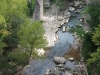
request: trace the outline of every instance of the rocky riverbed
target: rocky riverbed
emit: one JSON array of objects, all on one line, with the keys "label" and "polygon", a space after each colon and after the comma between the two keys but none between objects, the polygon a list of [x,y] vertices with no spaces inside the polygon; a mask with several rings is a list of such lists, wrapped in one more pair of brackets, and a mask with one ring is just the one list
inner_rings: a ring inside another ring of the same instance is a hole
[{"label": "rocky riverbed", "polygon": [[[46,37],[47,41],[48,42],[47,47],[52,47],[51,49],[47,51],[46,55],[47,55],[45,59],[39,60],[34,60],[34,59],[29,62],[29,65],[28,65],[24,68],[23,75],[87,75],[87,72],[86,67],[84,63],[81,55],[78,49],[77,50],[77,45],[80,43],[76,35],[77,34],[72,34],[68,32],[67,32],[70,28],[75,26],[77,23],[82,22],[83,22],[84,16],[79,14],[82,10],[79,10],[83,8],[84,6],[84,2],[80,1],[73,1],[75,2],[70,2],[68,3],[68,7],[66,7],[66,10],[62,12],[60,10],[59,12],[59,7],[56,6],[56,4],[53,4],[45,13],[43,18],[41,19],[45,22],[44,23],[43,25],[46,32],[44,36]],[[83,27],[85,27],[84,25]]]}]

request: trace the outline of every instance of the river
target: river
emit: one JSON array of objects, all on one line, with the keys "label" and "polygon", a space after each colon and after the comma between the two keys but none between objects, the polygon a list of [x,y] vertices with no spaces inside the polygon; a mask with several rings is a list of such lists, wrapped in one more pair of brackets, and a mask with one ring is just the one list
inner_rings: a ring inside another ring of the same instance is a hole
[{"label": "river", "polygon": [[[30,66],[30,67],[25,69],[25,75],[45,75],[46,70],[49,69],[53,68],[55,65],[54,60],[53,62],[53,57],[60,56],[58,57],[64,56],[65,53],[68,52],[70,46],[73,45],[74,37],[71,33],[67,32],[62,32],[60,29],[57,33],[58,37],[59,35],[59,40],[60,41],[56,42],[55,46],[52,47],[49,51],[47,55],[47,58],[46,59],[38,60],[31,60],[29,64]],[[75,62],[71,62],[67,60],[66,65],[67,66],[72,69],[74,70],[75,68]],[[77,22],[76,23],[78,22],[76,18],[78,17],[71,17],[71,18],[68,23],[70,25],[71,25],[75,26],[73,22]]]},{"label": "river", "polygon": [[[52,69],[55,65],[54,60],[53,62],[53,57],[58,57],[56,56],[60,57],[64,56],[64,54],[68,52],[70,47],[70,46],[74,45],[73,41],[75,40],[73,34],[72,34],[69,32],[63,32],[61,27],[56,34],[58,35],[59,39],[55,44],[49,51],[48,49],[47,55],[45,59],[34,60],[34,59],[29,62],[30,67],[25,68],[24,70],[25,74],[23,75],[45,75],[47,69]],[[71,27],[75,27],[75,25],[80,23],[78,19],[82,16],[80,14],[76,14],[76,13],[71,11],[71,13],[70,11],[71,15],[67,24],[65,24],[63,25],[67,27],[68,25],[71,29]],[[74,62],[76,61],[72,62],[67,59],[66,58],[66,62],[65,66],[66,66],[74,70],[75,70],[75,68],[76,62]]]}]

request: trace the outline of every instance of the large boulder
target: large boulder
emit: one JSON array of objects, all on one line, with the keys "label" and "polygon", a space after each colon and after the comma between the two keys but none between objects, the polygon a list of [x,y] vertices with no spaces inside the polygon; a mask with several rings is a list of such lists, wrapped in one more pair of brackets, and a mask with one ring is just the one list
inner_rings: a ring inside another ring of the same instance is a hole
[{"label": "large boulder", "polygon": [[55,67],[51,69],[49,75],[62,75],[62,72],[60,68],[59,67]]},{"label": "large boulder", "polygon": [[64,57],[54,57],[54,62],[58,64],[64,64],[66,60]]}]

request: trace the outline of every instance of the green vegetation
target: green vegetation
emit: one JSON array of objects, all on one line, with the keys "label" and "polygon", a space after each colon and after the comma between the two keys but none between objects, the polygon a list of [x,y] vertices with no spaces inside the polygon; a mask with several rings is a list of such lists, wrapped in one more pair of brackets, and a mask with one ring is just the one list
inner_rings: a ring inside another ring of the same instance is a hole
[{"label": "green vegetation", "polygon": [[[100,73],[100,3],[96,0],[95,1],[91,1],[91,5],[90,3],[87,7],[86,5],[86,8],[84,12],[85,14],[89,14],[90,16],[91,17],[87,19],[87,22],[91,28],[91,31],[83,33],[85,32],[81,31],[83,29],[78,28],[77,30],[77,28],[72,31],[74,31],[78,33],[76,34],[83,35],[85,36],[81,38],[85,39],[83,41],[83,46],[81,51],[82,55],[84,58],[84,59],[87,63],[89,75],[91,75],[95,73],[98,74]],[[82,36],[78,36],[80,37]]]},{"label": "green vegetation", "polygon": [[100,13],[100,6],[99,2],[94,1],[92,2],[91,3],[87,8],[87,11],[85,12],[88,12],[91,18],[92,19],[88,19],[87,21],[93,30],[94,30],[94,27],[97,27],[98,23],[99,25],[100,19],[99,21]]},{"label": "green vegetation", "polygon": [[[15,73],[20,70],[27,64],[28,64],[30,58],[32,55],[35,59],[37,56],[37,54],[35,48],[37,49],[40,48],[44,47],[46,45],[46,41],[44,37],[43,36],[45,32],[42,25],[43,23],[42,21],[36,22],[32,22],[30,18],[28,17],[29,13],[29,12],[27,11],[32,10],[33,13],[33,8],[29,9],[27,5],[28,5],[28,2],[25,0],[1,0],[0,5],[0,71],[3,72],[8,69],[15,71],[13,72]],[[34,0],[32,3],[32,8],[34,5]],[[20,67],[19,69],[17,68]]]},{"label": "green vegetation", "polygon": [[63,0],[58,0],[57,5],[59,6],[59,10],[62,11],[66,9],[66,0],[61,1]]},{"label": "green vegetation", "polygon": [[36,0],[30,0],[30,3],[28,0],[28,2],[29,14],[28,15],[32,16],[33,14],[35,4]]},{"label": "green vegetation", "polygon": [[[90,16],[90,19],[87,20],[87,23],[91,26],[91,30],[92,29],[90,34],[86,35],[90,37],[88,38],[90,39],[84,40],[86,42],[82,45],[88,44],[88,45],[83,47],[83,52],[85,52],[86,51],[88,56],[84,56],[87,58],[87,63],[88,67],[90,70],[90,75],[94,73],[94,72],[98,74],[100,73],[100,24],[99,26],[100,22],[100,18],[99,20],[100,14],[100,3],[97,1],[92,1],[91,4],[90,3],[88,7],[87,5],[87,12]],[[85,53],[82,54],[85,55]],[[92,69],[93,68],[95,69]]]},{"label": "green vegetation", "polygon": [[57,0],[50,0],[50,5],[54,5],[52,4],[56,3]]},{"label": "green vegetation", "polygon": [[[82,40],[83,38],[83,43],[81,44],[83,44],[82,48],[81,53],[84,58],[84,59],[87,63],[88,69],[88,75],[94,75],[94,73],[98,75],[99,75],[100,71],[100,3],[98,1],[100,0],[93,0],[90,2],[92,3],[88,5],[84,11],[85,14],[89,14],[90,16],[91,17],[86,19],[88,20],[86,20],[89,25],[91,29],[91,30],[87,32],[88,31],[84,31],[78,24],[78,27],[76,26],[77,27],[70,30],[72,32],[76,32],[79,37],[81,37]],[[84,35],[83,37],[80,35]]]},{"label": "green vegetation", "polygon": [[81,25],[82,24],[77,24],[75,28],[71,28],[69,31],[72,33],[76,32],[76,34],[79,38],[83,39],[83,38],[85,34],[85,32]]}]

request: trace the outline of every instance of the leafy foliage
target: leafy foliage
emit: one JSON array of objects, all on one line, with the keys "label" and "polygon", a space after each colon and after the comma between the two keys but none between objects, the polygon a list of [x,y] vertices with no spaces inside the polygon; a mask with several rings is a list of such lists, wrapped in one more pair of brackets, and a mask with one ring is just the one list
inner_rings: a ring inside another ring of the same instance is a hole
[{"label": "leafy foliage", "polygon": [[31,13],[29,13],[31,17],[33,15],[34,7],[36,0],[30,0],[28,3],[29,12]]},{"label": "leafy foliage", "polygon": [[70,31],[71,32],[73,33],[76,32],[78,37],[82,39],[83,39],[83,38],[85,34],[85,32],[81,25],[82,24],[77,24],[75,28],[71,28]]},{"label": "leafy foliage", "polygon": [[95,45],[91,38],[92,36],[91,32],[89,32],[84,35],[84,39],[83,46],[81,52],[85,60],[89,59],[90,58],[90,54],[93,52],[95,52],[97,47]]},{"label": "leafy foliage", "polygon": [[42,22],[30,22],[30,20],[27,20],[25,23],[25,25],[21,25],[21,27],[18,33],[19,39],[19,45],[24,48],[26,52],[29,52],[27,53],[32,55],[32,52],[34,56],[34,51],[32,51],[36,48],[40,48],[45,46],[46,45],[46,41],[44,37],[43,36],[45,32],[42,25]]},{"label": "leafy foliage", "polygon": [[99,27],[96,27],[94,32],[93,35],[92,39],[93,41],[97,46],[98,47],[96,52],[95,52],[90,55],[92,57],[88,59],[87,64],[89,66],[92,64],[96,64],[96,66],[95,70],[98,74],[100,71],[100,42],[99,38],[100,40],[100,35],[97,33],[100,33],[100,25],[97,26]]},{"label": "leafy foliage", "polygon": [[66,1],[66,0],[61,1],[63,0],[58,0],[57,5],[59,6],[59,10],[62,11],[66,9],[66,3],[65,5]]},{"label": "leafy foliage", "polygon": [[93,30],[94,30],[93,27],[97,27],[97,26],[99,23],[100,10],[100,3],[99,3],[95,1],[94,3],[94,1],[92,2],[91,3],[87,8],[87,12],[90,16],[91,19],[88,19],[87,21]]},{"label": "leafy foliage", "polygon": [[93,40],[94,43],[95,41],[96,45],[100,45],[100,23],[97,28],[96,26],[94,33],[93,34],[92,40]]},{"label": "leafy foliage", "polygon": [[34,49],[36,48],[40,48],[44,46],[45,46],[46,42],[45,38],[43,36],[44,32],[45,34],[42,24],[42,22],[32,22],[31,19],[29,19],[27,15],[28,13],[27,11],[29,10],[27,6],[27,4],[28,4],[26,0],[1,0],[0,5],[0,59],[1,57],[0,62],[0,71],[4,72],[3,71],[3,70],[10,69],[16,72],[18,71],[18,66],[22,66],[22,69],[29,61],[29,59],[32,55],[32,53],[35,59],[35,53]]},{"label": "leafy foliage", "polygon": [[[99,20],[100,14],[100,3],[98,1],[100,0],[94,0],[91,2],[92,3],[88,5],[86,11],[90,16],[90,19],[87,20],[88,24],[92,27],[90,28],[92,29],[90,34],[88,34],[88,38],[86,35],[86,39],[88,40],[84,40],[83,47],[83,51],[82,49],[83,53],[83,54],[86,58],[88,67],[90,69],[89,72],[91,74],[89,75],[94,74],[94,72],[98,74],[100,73],[100,34],[99,36],[100,32],[100,24],[99,26],[100,22],[100,18]],[[86,45],[88,46],[85,46]]]}]

